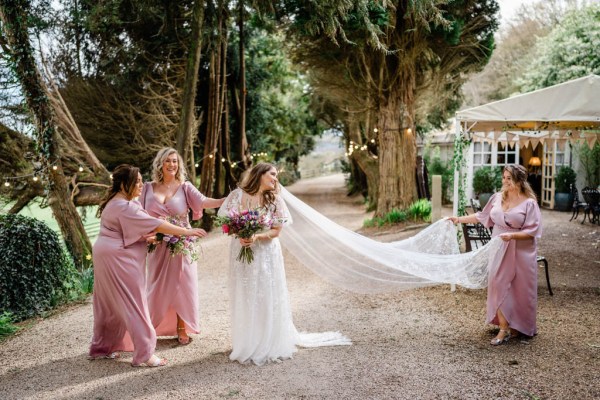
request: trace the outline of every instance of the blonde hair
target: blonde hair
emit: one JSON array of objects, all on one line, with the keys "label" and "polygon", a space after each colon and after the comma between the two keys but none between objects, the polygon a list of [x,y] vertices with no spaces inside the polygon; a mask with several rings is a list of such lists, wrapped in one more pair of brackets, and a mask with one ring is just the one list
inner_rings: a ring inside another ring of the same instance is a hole
[{"label": "blonde hair", "polygon": [[167,158],[173,154],[177,154],[178,162],[178,168],[176,176],[176,179],[182,183],[186,181],[187,177],[187,172],[182,158],[174,148],[168,147],[162,149],[158,151],[152,163],[152,179],[154,182],[161,183],[164,181],[164,175],[162,169],[164,163]]},{"label": "blonde hair", "polygon": [[[529,198],[533,199],[537,201],[537,197],[527,180],[528,174],[527,170],[523,166],[516,164],[512,165],[506,165],[503,169],[503,174],[506,170],[511,176],[511,178],[514,184],[518,185],[519,189],[519,192]],[[502,190],[502,200],[505,201],[507,197],[507,192]]]},{"label": "blonde hair", "polygon": [[[259,192],[262,176],[270,171],[271,169],[276,168],[274,165],[264,162],[260,162],[253,167],[244,178],[239,187],[251,196]],[[275,206],[276,194],[278,191],[278,186],[276,186],[275,190],[267,190],[262,193],[262,200],[263,206],[268,207],[272,205]]]}]

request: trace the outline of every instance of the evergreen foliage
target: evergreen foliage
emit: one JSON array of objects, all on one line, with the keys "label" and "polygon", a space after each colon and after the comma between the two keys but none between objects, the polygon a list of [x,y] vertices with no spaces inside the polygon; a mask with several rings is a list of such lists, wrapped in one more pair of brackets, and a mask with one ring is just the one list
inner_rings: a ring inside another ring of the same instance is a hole
[{"label": "evergreen foliage", "polygon": [[13,314],[14,320],[18,321],[39,315],[67,299],[76,273],[70,258],[61,244],[58,235],[39,220],[18,215],[0,215],[0,248],[3,252],[0,256],[0,313],[9,312]]}]

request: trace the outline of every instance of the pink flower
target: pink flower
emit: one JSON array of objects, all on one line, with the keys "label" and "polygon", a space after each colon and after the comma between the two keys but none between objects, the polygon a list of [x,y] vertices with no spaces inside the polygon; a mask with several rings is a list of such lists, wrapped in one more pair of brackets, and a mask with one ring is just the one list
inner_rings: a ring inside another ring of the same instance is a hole
[{"label": "pink flower", "polygon": [[229,226],[225,224],[223,226],[222,224],[222,229],[223,233],[228,234],[229,232]]}]

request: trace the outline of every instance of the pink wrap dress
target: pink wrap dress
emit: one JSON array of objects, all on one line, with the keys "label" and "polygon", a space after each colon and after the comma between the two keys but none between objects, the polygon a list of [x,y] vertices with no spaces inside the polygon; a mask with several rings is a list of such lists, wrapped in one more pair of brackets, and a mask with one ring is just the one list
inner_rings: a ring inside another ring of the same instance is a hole
[{"label": "pink wrap dress", "polygon": [[486,227],[493,227],[493,238],[503,233],[514,233],[521,232],[532,236],[532,240],[511,240],[503,243],[502,249],[491,263],[488,278],[487,315],[486,322],[498,325],[497,311],[500,309],[512,328],[530,337],[537,333],[536,321],[537,299],[537,242],[541,236],[542,231],[540,210],[536,201],[529,198],[507,211],[502,210],[502,193],[496,193],[491,198],[483,210],[476,214],[478,220]]},{"label": "pink wrap dress", "polygon": [[[148,301],[151,319],[158,336],[177,336],[177,314],[184,321],[187,333],[200,333],[199,318],[199,302],[197,264],[187,256],[181,255],[172,256],[166,245],[159,245],[154,252],[148,254],[147,262],[148,274]],[[154,194],[152,183],[146,183],[143,188],[140,200],[145,210],[151,215],[158,218],[172,216],[178,216],[189,228],[189,208],[193,214],[193,219],[199,219],[202,215],[205,198],[190,182],[184,182],[178,189],[174,196],[163,204],[157,200]]]},{"label": "pink wrap dress", "polygon": [[148,215],[138,202],[115,198],[109,201],[101,215],[100,233],[93,247],[94,279],[93,309],[94,319],[93,336],[89,352],[90,357],[101,357],[116,351],[133,351],[133,364],[139,364],[147,361],[154,353],[156,342],[156,334],[151,322],[147,304],[145,263],[146,257],[146,243],[143,236],[153,232],[163,221]]}]

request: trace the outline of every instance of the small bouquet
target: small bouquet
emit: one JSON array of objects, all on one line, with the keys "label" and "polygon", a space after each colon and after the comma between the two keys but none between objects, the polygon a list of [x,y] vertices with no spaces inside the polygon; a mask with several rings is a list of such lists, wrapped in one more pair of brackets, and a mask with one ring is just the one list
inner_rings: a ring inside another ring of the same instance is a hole
[{"label": "small bouquet", "polygon": [[[221,226],[223,233],[230,235],[235,235],[236,238],[250,239],[255,233],[265,230],[271,229],[273,222],[264,211],[260,211],[260,209],[239,211],[232,208],[226,216],[217,216],[214,222],[216,226]],[[248,264],[253,263],[254,257],[253,249],[249,246],[242,246],[236,260]]]},{"label": "small bouquet", "polygon": [[[156,242],[148,244],[148,253],[155,251],[158,245],[165,244],[168,248],[171,256],[180,255],[180,254],[189,256],[192,261],[198,260],[197,237],[189,236],[179,236],[160,233],[156,233]],[[186,222],[177,216],[171,216],[161,219],[164,219],[172,224],[182,227],[187,228]]]}]

